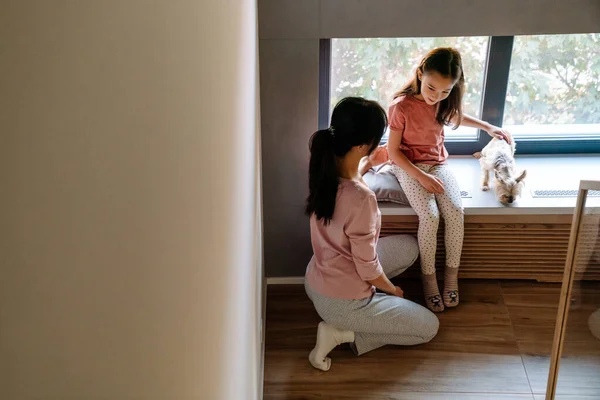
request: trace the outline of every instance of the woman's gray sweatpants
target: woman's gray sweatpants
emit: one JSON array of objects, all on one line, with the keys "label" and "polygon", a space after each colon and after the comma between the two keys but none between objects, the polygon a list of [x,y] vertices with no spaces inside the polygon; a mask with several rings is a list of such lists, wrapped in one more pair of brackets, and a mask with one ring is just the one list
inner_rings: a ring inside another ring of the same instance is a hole
[{"label": "woman's gray sweatpants", "polygon": [[[439,322],[436,316],[426,308],[405,299],[394,296],[379,293],[367,298],[352,300],[333,299],[315,292],[305,281],[305,289],[321,318],[327,323],[340,329],[353,331],[356,335],[353,350],[360,355],[388,344],[399,345],[415,345],[429,342],[437,333],[439,326]],[[381,239],[377,249],[383,269],[388,278],[393,278],[414,263],[418,255],[418,246],[415,238],[408,235],[399,235],[390,240]],[[394,254],[396,259],[392,263],[383,261],[390,253]]]}]

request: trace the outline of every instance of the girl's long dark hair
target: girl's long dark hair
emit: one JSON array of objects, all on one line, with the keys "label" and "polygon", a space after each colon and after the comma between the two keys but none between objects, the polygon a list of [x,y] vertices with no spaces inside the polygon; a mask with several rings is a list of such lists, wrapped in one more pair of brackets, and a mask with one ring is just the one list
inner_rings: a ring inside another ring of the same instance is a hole
[{"label": "girl's long dark hair", "polygon": [[339,181],[338,166],[338,160],[344,156],[355,146],[366,145],[370,146],[369,154],[378,146],[387,126],[387,117],[385,111],[377,102],[358,97],[348,97],[343,99],[336,105],[332,114],[330,129],[316,131],[312,136],[309,145],[311,154],[309,168],[309,195],[306,202],[305,213],[311,217],[314,213],[318,220],[322,220],[327,225],[330,221],[334,213]]},{"label": "girl's long dark hair", "polygon": [[448,97],[440,102],[436,118],[439,123],[445,125],[450,125],[455,119],[454,130],[458,127],[462,121],[463,117],[462,104],[462,99],[464,91],[464,78],[461,55],[455,48],[436,48],[428,53],[422,60],[415,72],[414,78],[401,90],[394,95],[394,98],[409,95],[416,95],[421,93],[421,81],[419,78],[419,71],[423,74],[430,72],[436,72],[444,77],[449,78],[456,82]]}]

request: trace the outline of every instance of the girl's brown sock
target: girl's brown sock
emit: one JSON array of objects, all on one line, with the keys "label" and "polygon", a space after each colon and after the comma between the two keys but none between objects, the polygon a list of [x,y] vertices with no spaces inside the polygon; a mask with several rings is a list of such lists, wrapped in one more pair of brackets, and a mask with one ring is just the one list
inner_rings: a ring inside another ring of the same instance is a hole
[{"label": "girl's brown sock", "polygon": [[422,274],[423,289],[427,308],[436,313],[444,311],[444,305],[439,291],[438,284],[435,271],[433,274],[428,275]]},{"label": "girl's brown sock", "polygon": [[458,276],[458,272],[459,268],[455,268],[445,267],[445,275],[443,295],[443,300],[446,307],[456,307],[459,303]]}]

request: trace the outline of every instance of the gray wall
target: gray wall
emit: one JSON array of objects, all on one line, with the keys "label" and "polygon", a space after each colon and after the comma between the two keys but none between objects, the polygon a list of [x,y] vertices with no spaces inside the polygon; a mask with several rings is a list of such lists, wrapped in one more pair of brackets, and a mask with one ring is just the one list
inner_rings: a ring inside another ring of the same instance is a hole
[{"label": "gray wall", "polygon": [[259,0],[259,48],[263,161],[265,266],[267,277],[301,276],[311,255],[308,221],[303,215],[302,206],[307,193],[308,139],[317,128],[319,39],[337,37],[396,37],[583,33],[600,31],[600,0],[575,0],[567,1],[545,0],[508,0],[504,1],[462,0]]}]

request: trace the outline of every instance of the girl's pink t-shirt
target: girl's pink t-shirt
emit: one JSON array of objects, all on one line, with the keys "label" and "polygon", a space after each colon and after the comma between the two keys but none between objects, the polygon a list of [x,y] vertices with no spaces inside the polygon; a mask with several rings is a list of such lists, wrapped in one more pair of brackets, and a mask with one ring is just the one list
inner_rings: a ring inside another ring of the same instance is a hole
[{"label": "girl's pink t-shirt", "polygon": [[416,99],[414,96],[409,95],[396,98],[392,103],[389,109],[389,120],[390,128],[397,131],[403,132],[400,149],[412,163],[438,164],[445,163],[448,157],[448,153],[444,145],[445,136],[443,125],[436,121],[437,105],[429,105],[424,101]]},{"label": "girl's pink t-shirt", "polygon": [[378,278],[383,272],[375,250],[381,227],[381,217],[375,194],[363,183],[342,178],[338,188],[337,198],[333,217],[327,226],[322,220],[318,221],[313,214],[310,219],[311,240],[314,254],[307,267],[306,278],[311,288],[322,295],[339,299],[361,299],[372,295],[376,289],[368,282]]}]

